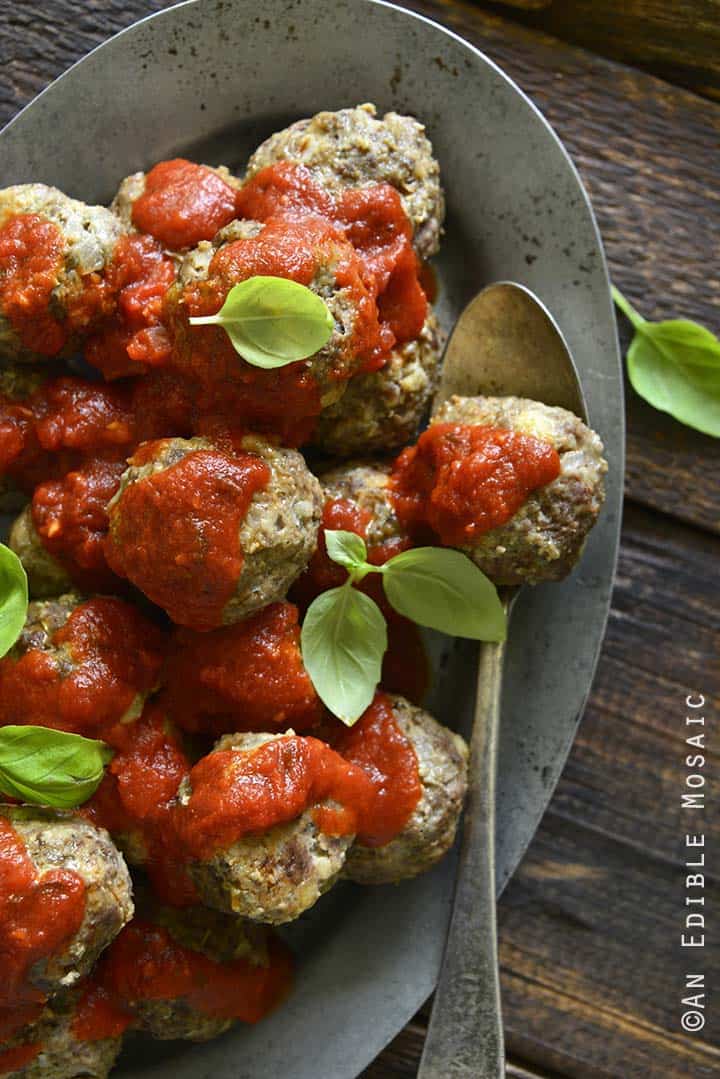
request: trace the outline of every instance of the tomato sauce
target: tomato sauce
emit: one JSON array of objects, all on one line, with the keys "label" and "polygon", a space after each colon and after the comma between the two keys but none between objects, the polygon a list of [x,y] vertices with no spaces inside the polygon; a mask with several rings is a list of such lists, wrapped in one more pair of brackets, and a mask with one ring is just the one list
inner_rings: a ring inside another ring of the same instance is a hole
[{"label": "tomato sauce", "polygon": [[289,951],[277,938],[270,938],[266,964],[255,964],[242,957],[222,963],[181,945],[165,927],[137,918],[125,927],[109,948],[103,963],[102,982],[110,994],[131,1008],[145,1001],[182,1001],[194,1012],[213,1018],[255,1023],[265,1016],[287,995],[292,979],[292,963]]},{"label": "tomato sauce", "polygon": [[356,250],[373,282],[372,291],[378,307],[381,329],[374,351],[366,358],[365,370],[373,370],[382,366],[385,357],[394,344],[414,339],[420,333],[427,314],[427,299],[420,283],[421,268],[412,246],[412,227],[396,190],[386,183],[371,184],[357,188],[348,188],[333,195],[328,194],[305,167],[287,161],[263,168],[239,192],[237,202],[239,215],[263,222],[278,215],[297,220],[307,214],[322,216],[343,233]]},{"label": "tomato sauce", "polygon": [[421,435],[416,445],[403,451],[396,460],[391,479],[395,509],[403,525],[415,536],[436,535],[443,544],[454,546],[471,545],[481,535],[508,522],[533,492],[554,480],[560,473],[560,458],[551,443],[531,436],[504,429],[463,424],[434,424]]},{"label": "tomato sauce", "polygon": [[84,353],[86,360],[110,380],[145,372],[147,368],[165,363],[170,354],[170,341],[161,319],[164,295],[176,279],[175,263],[152,237],[135,235],[120,238],[106,274],[108,286],[116,297],[115,310],[86,343]]},{"label": "tomato sauce", "polygon": [[104,541],[108,526],[107,504],[118,489],[125,466],[123,461],[95,460],[80,470],[69,472],[63,479],[40,484],[35,490],[32,502],[32,517],[35,528],[45,548],[67,571],[75,584],[86,591],[114,590],[119,582],[107,565],[104,550]]},{"label": "tomato sauce", "polygon": [[35,724],[93,737],[108,737],[113,727],[138,708],[138,703],[156,686],[163,658],[164,636],[134,608],[118,599],[98,596],[81,604],[71,613],[66,623],[53,634],[51,652],[31,648],[17,660],[11,654],[0,660],[0,724]]},{"label": "tomato sauce", "polygon": [[119,1000],[115,999],[99,981],[97,974],[93,974],[77,1004],[71,1025],[72,1036],[80,1041],[92,1042],[121,1036],[132,1023],[132,1017]]},{"label": "tomato sauce", "polygon": [[0,1074],[8,1074],[18,1071],[32,1062],[39,1054],[42,1048],[40,1044],[36,1042],[17,1046],[2,1050],[0,1048]]},{"label": "tomato sauce", "polygon": [[275,603],[237,624],[203,634],[180,628],[174,632],[163,674],[163,705],[176,723],[187,731],[213,734],[284,729],[288,726],[303,731],[317,724],[324,711],[302,662],[297,607],[288,603]]},{"label": "tomato sauce", "polygon": [[37,214],[20,214],[7,221],[0,229],[0,308],[18,335],[25,348],[48,357],[56,355],[63,349],[67,339],[66,327],[52,314],[52,294],[63,268],[65,245],[62,233],[56,225]]},{"label": "tomato sauce", "polygon": [[43,1001],[43,995],[30,984],[29,977],[33,964],[61,953],[80,928],[85,914],[86,892],[83,879],[73,871],[58,868],[38,874],[21,837],[6,818],[0,817],[0,958],[3,974],[0,990],[0,1008],[4,1010]]},{"label": "tomato sauce", "polygon": [[[193,451],[176,463],[127,487],[110,511],[111,530],[106,547],[107,562],[115,572],[130,579],[178,623],[201,631],[221,626],[224,607],[232,597],[244,563],[238,534],[254,494],[268,485],[270,468],[258,455],[240,452],[232,456],[214,449]],[[131,461],[140,465],[162,449],[161,443],[146,443]]]},{"label": "tomato sauce", "polygon": [[235,190],[216,172],[208,167],[179,158],[158,163],[146,174],[144,191],[135,202],[132,209],[132,222],[137,229],[154,237],[166,247],[175,250],[196,246],[201,240],[211,240],[220,229],[236,217]]}]

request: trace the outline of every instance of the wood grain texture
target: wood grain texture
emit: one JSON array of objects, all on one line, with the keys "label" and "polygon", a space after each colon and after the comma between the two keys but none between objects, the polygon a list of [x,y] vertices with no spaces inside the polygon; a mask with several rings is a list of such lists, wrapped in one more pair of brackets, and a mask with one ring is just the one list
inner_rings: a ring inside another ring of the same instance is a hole
[{"label": "wood grain texture", "polygon": [[[511,1079],[659,1079],[720,1075],[718,1022],[691,1038],[680,1034],[680,979],[687,966],[678,944],[683,908],[682,844],[688,820],[682,810],[684,695],[699,687],[715,702],[720,695],[717,664],[720,531],[720,443],[691,432],[646,406],[629,391],[628,495],[621,561],[607,639],[588,711],[554,800],[501,905],[501,953]],[[592,194],[615,280],[646,317],[685,314],[718,329],[718,251],[720,247],[720,108],[689,93],[463,3],[417,0],[412,5],[468,37],[508,71],[542,108],[570,149]],[[146,0],[47,0],[41,9],[0,0],[0,122],[4,121],[58,73],[114,31],[167,4]],[[415,1075],[428,1011],[424,1009],[365,1074],[364,1079],[393,1079]],[[708,985],[718,982],[717,948],[702,956]],[[704,822],[717,847],[718,816]],[[717,880],[708,883],[708,902],[717,905]]]},{"label": "wood grain texture", "polygon": [[582,0],[500,0],[496,4],[479,0],[480,5],[499,12],[509,13],[528,27],[547,32],[565,41],[585,47],[599,54],[642,68],[667,80],[720,100],[720,0]]}]

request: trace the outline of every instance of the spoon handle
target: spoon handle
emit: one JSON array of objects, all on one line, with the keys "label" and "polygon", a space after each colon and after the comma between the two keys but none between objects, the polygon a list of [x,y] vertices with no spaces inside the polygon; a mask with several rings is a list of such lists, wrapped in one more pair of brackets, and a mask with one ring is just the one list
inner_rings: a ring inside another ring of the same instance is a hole
[{"label": "spoon handle", "polygon": [[468,793],[453,910],[441,972],[417,1079],[500,1079],[506,1074],[498,965],[496,916],[495,849],[495,785],[501,690],[505,643],[482,644],[478,664],[478,679],[468,778]]}]

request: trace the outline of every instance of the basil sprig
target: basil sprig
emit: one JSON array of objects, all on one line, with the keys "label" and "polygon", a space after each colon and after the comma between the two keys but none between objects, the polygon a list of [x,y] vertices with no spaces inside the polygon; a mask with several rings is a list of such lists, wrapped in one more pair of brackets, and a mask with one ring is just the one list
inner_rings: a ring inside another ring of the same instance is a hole
[{"label": "basil sprig", "polygon": [[614,301],[632,323],[635,333],[627,353],[628,378],[636,392],[658,410],[666,412],[682,423],[714,437],[720,437],[720,340],[710,331],[696,322],[676,319],[653,323],[644,319],[617,289],[612,287]]},{"label": "basil sprig", "polygon": [[12,550],[0,543],[0,657],[6,655],[21,633],[26,619],[28,603],[28,585],[26,573],[20,560]]},{"label": "basil sprig", "polygon": [[77,735],[39,726],[8,726],[0,728],[0,790],[4,795],[19,799],[23,802],[61,808],[74,808],[86,802],[93,794],[102,780],[105,766],[113,756],[113,751],[105,743]]},{"label": "basil sprig", "polygon": [[222,326],[238,354],[251,365],[266,369],[274,369],[312,356],[327,343],[333,331],[334,320],[325,302],[307,287],[291,280],[270,276],[257,275],[242,282],[231,288],[221,309],[215,315],[189,318],[190,324],[195,326],[212,325]]},{"label": "basil sprig", "polygon": [[381,573],[385,595],[395,610],[419,624],[451,635],[486,641],[504,640],[506,633],[506,616],[494,585],[469,558],[455,550],[431,547],[414,548],[396,555],[380,567],[368,563],[365,541],[355,533],[339,530],[325,531],[325,544],[330,558],[347,569],[349,575],[344,585],[319,595],[309,607],[302,626],[301,644],[304,663],[318,695],[329,709],[347,725],[352,725],[370,704],[381,674],[382,658],[387,647],[387,631],[384,616],[372,599],[352,587],[370,573]]}]

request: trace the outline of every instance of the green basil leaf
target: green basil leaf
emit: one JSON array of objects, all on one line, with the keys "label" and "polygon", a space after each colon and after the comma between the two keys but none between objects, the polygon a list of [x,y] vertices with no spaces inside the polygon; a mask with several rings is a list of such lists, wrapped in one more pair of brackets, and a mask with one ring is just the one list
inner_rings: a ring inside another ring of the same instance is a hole
[{"label": "green basil leaf", "polygon": [[340,530],[325,530],[324,535],[328,555],[333,561],[350,569],[356,569],[364,567],[367,557],[367,551],[365,542],[362,537],[352,532]]},{"label": "green basil leaf", "polygon": [[26,620],[28,603],[28,586],[26,573],[20,560],[12,550],[0,543],[0,658],[7,653],[20,635]]},{"label": "green basil leaf", "polygon": [[291,280],[270,276],[254,276],[232,287],[220,311],[213,316],[190,318],[190,325],[220,325],[225,329],[236,351],[249,364],[266,369],[274,369],[312,356],[326,344],[333,332],[334,320],[325,302],[307,287]]},{"label": "green basil leaf", "polygon": [[365,594],[347,584],[323,593],[314,600],[306,613],[301,632],[301,646],[304,663],[318,695],[331,712],[349,726],[357,720],[371,703],[381,674],[382,659],[387,647],[387,630],[384,617],[375,602]]},{"label": "green basil leaf", "polygon": [[671,415],[680,422],[714,437],[720,437],[720,340],[709,330],[693,321],[676,319],[653,323],[642,318],[617,289],[613,287],[613,296],[616,303],[632,322],[636,331],[627,353],[628,376],[635,391],[654,407]]},{"label": "green basil leaf", "polygon": [[389,560],[383,568],[383,585],[388,600],[397,611],[417,623],[453,636],[489,641],[501,641],[506,637],[506,616],[494,585],[466,555],[448,548],[422,547],[403,552]]},{"label": "green basil leaf", "polygon": [[0,790],[25,802],[61,808],[75,808],[90,798],[102,780],[105,766],[113,756],[113,751],[103,742],[44,727],[8,725],[0,729]]}]

